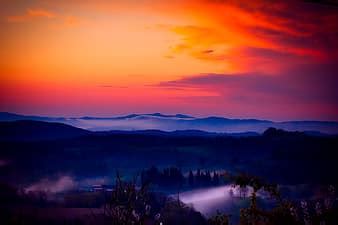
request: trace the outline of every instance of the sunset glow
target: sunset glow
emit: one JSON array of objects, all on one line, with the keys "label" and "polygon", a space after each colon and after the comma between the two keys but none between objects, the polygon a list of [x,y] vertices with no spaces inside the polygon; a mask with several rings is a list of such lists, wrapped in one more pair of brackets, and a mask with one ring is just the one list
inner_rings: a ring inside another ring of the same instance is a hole
[{"label": "sunset glow", "polygon": [[43,0],[15,1],[3,0],[0,9],[0,91],[0,110],[28,114],[60,116],[73,116],[90,115],[101,116],[148,112],[183,113],[200,116],[213,115],[244,118],[266,118],[276,120],[301,119],[338,120],[338,93],[336,89],[338,82],[338,7],[296,1],[271,3],[263,0],[247,1],[238,0],[224,1],[203,0],[187,1],[113,1]]}]

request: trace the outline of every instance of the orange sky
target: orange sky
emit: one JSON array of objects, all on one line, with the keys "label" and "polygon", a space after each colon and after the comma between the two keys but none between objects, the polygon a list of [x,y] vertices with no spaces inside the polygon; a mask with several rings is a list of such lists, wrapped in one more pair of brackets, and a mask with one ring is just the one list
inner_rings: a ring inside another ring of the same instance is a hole
[{"label": "orange sky", "polygon": [[[304,71],[309,65],[321,68],[330,68],[337,60],[337,10],[331,7],[300,3],[287,4],[283,2],[253,1],[184,1],[126,1],[34,0],[2,0],[0,11],[0,41],[1,45],[0,58],[0,79],[1,85],[0,110],[22,113],[45,115],[108,115],[135,112],[150,112],[161,111],[171,113],[189,113],[195,115],[218,115],[238,117],[256,117],[278,119],[300,118],[317,119],[338,119],[336,115],[338,106],[334,100],[336,92],[325,86],[321,89],[314,89],[307,78],[297,79],[296,88],[305,92],[291,96],[280,94],[267,101],[259,101],[260,94],[251,86],[243,92],[242,83],[235,84],[240,88],[231,88],[231,94],[228,82],[222,86],[205,83],[185,82],[183,86],[181,81],[196,79],[207,74],[218,74],[222,76],[251,76],[255,74],[292,82],[287,74],[297,71]],[[289,99],[300,98],[297,102],[299,109],[283,113],[268,109],[276,99],[281,100],[280,109],[285,109],[291,104]],[[333,67],[327,76],[318,74],[329,84],[337,80],[331,74],[338,71]],[[246,103],[228,98],[233,95],[248,98],[257,96]],[[309,100],[299,97],[307,94],[314,102],[309,105]],[[179,88],[168,85],[173,81],[180,83]],[[270,96],[269,88],[264,87],[263,95]],[[313,104],[323,110],[313,109]],[[207,98],[211,101],[200,101]]]}]

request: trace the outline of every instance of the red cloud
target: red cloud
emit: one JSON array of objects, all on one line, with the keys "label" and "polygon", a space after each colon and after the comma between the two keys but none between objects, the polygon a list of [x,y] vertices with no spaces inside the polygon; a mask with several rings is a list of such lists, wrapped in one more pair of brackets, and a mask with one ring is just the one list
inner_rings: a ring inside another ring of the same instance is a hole
[{"label": "red cloud", "polygon": [[[193,2],[190,13],[197,21],[196,25],[177,26],[170,29],[182,37],[181,41],[177,43],[176,47],[172,47],[173,53],[180,54],[184,53],[201,60],[208,60],[217,62],[231,64],[235,71],[251,71],[255,68],[269,68],[266,72],[271,72],[275,66],[275,72],[282,68],[287,68],[290,62],[303,64],[320,63],[338,60],[338,35],[336,31],[338,28],[338,9],[320,5],[315,5],[297,1],[285,2],[257,1],[237,1],[202,1],[199,5]],[[261,54],[257,51],[247,51],[247,49],[260,49],[280,54],[283,57],[279,59],[276,54],[272,60],[264,54]],[[206,49],[213,49],[212,54],[205,54]],[[285,55],[288,55],[288,60],[285,60]]]}]

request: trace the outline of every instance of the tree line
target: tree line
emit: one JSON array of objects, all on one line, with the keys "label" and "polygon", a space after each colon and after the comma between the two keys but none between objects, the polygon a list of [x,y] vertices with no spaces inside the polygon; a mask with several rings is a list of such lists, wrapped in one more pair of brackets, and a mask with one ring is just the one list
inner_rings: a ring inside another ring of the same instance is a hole
[{"label": "tree line", "polygon": [[220,174],[216,171],[212,172],[208,170],[203,171],[200,169],[194,172],[191,169],[186,177],[182,172],[180,168],[174,167],[165,168],[161,170],[156,167],[151,167],[151,168],[141,171],[141,181],[142,185],[149,183],[163,187],[181,187],[185,185],[190,187],[215,186],[220,185]]}]

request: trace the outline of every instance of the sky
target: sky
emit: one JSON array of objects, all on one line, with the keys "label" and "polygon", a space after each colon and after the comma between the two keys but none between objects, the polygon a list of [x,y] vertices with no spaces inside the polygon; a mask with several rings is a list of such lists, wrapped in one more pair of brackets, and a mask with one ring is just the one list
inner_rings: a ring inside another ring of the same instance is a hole
[{"label": "sky", "polygon": [[214,115],[235,118],[256,118],[278,120],[338,120],[338,5],[311,3],[307,1],[272,1],[254,0],[179,0],[165,1],[138,0],[109,1],[101,0],[0,0],[0,111],[28,114],[55,116],[107,116],[134,113],[182,113],[198,116]]}]

